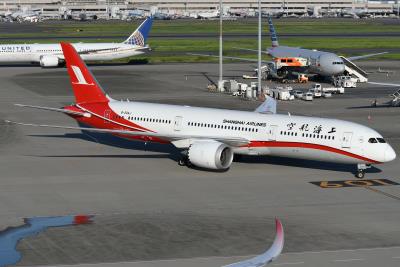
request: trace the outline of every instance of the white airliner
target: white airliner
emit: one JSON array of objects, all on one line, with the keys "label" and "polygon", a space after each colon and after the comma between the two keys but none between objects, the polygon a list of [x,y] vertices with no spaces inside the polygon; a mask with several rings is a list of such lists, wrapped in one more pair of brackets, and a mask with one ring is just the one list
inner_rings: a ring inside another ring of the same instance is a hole
[{"label": "white airliner", "polygon": [[73,47],[67,43],[61,43],[72,87],[76,100],[76,104],[60,108],[53,108],[23,105],[29,107],[61,112],[65,113],[88,127],[82,127],[27,124],[17,123],[23,125],[59,128],[108,133],[128,139],[166,143],[171,143],[184,152],[180,164],[189,164],[201,168],[217,170],[226,170],[231,166],[234,154],[278,156],[357,165],[357,177],[364,177],[365,169],[371,165],[391,161],[396,158],[396,153],[377,131],[359,124],[342,120],[312,117],[272,114],[265,114],[267,103],[262,104],[255,112],[251,112],[184,106],[135,102],[116,101],[105,94],[103,90]]},{"label": "white airliner", "polygon": [[[78,43],[72,44],[81,56],[83,60],[96,61],[105,61],[129,57],[139,55],[144,53],[150,48],[145,44],[152,25],[152,17],[148,17],[123,43]],[[10,44],[0,45],[0,63],[39,63],[41,67],[56,67],[64,63],[64,56],[60,44]]]}]

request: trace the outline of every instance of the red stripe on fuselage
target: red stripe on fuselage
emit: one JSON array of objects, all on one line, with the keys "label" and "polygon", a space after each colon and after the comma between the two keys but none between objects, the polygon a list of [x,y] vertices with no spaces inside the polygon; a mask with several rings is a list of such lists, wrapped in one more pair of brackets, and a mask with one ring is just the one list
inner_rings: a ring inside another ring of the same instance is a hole
[{"label": "red stripe on fuselage", "polygon": [[[98,103],[82,104],[78,106],[71,106],[65,107],[65,109],[82,112],[82,111],[87,112],[93,115],[90,117],[79,116],[73,115],[69,115],[79,122],[94,128],[116,130],[136,131],[143,132],[143,135],[137,136],[128,135],[120,134],[113,134],[113,135],[124,138],[129,139],[143,141],[148,141],[162,143],[169,143],[169,141],[156,137],[146,136],[146,132],[155,132],[151,130],[143,127],[123,118],[112,110],[107,103],[101,102],[103,103]],[[106,114],[106,111],[110,113]]]},{"label": "red stripe on fuselage", "polygon": [[109,128],[112,129],[121,129],[122,126],[132,130],[132,128],[137,131],[143,131],[154,132],[151,130],[143,127],[130,121],[125,119],[121,116],[115,113],[108,104],[109,103],[91,103],[89,104],[80,104],[78,107],[92,114],[101,118],[104,122],[105,126],[109,126],[114,123],[115,125],[112,126],[119,126],[120,128]]},{"label": "red stripe on fuselage", "polygon": [[335,148],[328,146],[310,143],[294,142],[272,141],[252,141],[249,145],[243,146],[246,147],[270,147],[285,148],[289,147],[304,148],[319,150],[330,152],[358,159],[364,161],[377,164],[378,163],[382,163],[353,153]]},{"label": "red stripe on fuselage", "polygon": [[[133,123],[121,117],[112,110],[107,103],[92,103],[90,104],[80,105],[86,110],[96,115],[89,118],[75,115],[70,115],[78,121],[95,128],[107,129],[126,130],[143,131],[143,135],[139,136],[134,136],[118,134],[113,134],[124,138],[136,140],[157,142],[166,144],[171,142],[160,138],[146,136],[146,132],[155,132]],[[249,144],[242,147],[271,147],[284,148],[291,147],[312,149],[325,151],[338,154],[368,162],[377,164],[381,162],[364,157],[353,153],[328,146],[310,143],[274,141],[251,141]],[[65,108],[74,111],[78,111],[82,112],[81,108],[74,106],[65,107]],[[108,122],[103,118],[106,110],[110,110],[110,117]]]}]

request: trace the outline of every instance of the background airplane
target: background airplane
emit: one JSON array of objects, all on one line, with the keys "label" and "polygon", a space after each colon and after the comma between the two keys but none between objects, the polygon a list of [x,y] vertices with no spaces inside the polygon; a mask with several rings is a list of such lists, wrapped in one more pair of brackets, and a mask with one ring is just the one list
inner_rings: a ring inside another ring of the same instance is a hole
[{"label": "background airplane", "polygon": [[[365,75],[367,75],[365,71],[356,66],[352,61],[366,58],[378,55],[385,54],[386,52],[377,53],[359,56],[349,57],[338,56],[337,54],[330,52],[320,51],[313,49],[306,49],[297,47],[283,46],[279,45],[277,36],[271,17],[268,17],[268,21],[272,44],[271,47],[261,52],[270,56],[274,59],[271,61],[262,61],[266,66],[265,71],[266,69],[267,74],[275,78],[284,78],[293,72],[314,75],[318,75],[326,77],[331,77],[344,74],[347,65]],[[239,60],[253,62],[257,62],[257,59],[249,59],[238,57],[223,56],[227,59]],[[192,53],[191,55],[217,57],[219,56]],[[258,52],[258,50],[241,48],[237,49],[254,52]]]},{"label": "background airplane", "polygon": [[106,95],[79,55],[71,44],[61,43],[76,103],[62,108],[55,108],[21,105],[23,106],[65,113],[87,127],[27,124],[17,123],[22,125],[80,130],[112,134],[127,139],[165,143],[171,143],[183,152],[180,164],[211,170],[228,170],[232,164],[234,154],[277,156],[357,165],[357,177],[362,178],[366,169],[372,164],[384,163],[395,159],[396,153],[378,132],[365,126],[347,121],[323,118],[275,114],[267,114],[264,108],[270,105],[263,105],[254,112],[148,103],[117,101]]},{"label": "background airplane", "polygon": [[[152,26],[152,17],[148,17],[126,40],[120,43],[78,43],[72,44],[84,60],[97,61],[105,61],[129,57],[139,55],[145,53],[149,48],[146,44],[147,38]],[[64,56],[60,44],[10,44],[0,45],[0,63],[14,63],[29,62],[39,63],[41,67],[56,67],[64,63]]]}]

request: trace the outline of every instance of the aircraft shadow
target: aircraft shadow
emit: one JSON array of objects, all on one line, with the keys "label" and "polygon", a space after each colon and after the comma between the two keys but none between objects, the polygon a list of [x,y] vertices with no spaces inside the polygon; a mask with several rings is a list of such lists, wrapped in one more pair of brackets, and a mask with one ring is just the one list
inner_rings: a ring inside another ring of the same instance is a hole
[{"label": "aircraft shadow", "polygon": [[[242,156],[238,159],[234,161],[251,164],[267,164],[285,166],[298,167],[310,169],[314,169],[334,171],[341,172],[351,173],[356,174],[356,169],[355,165],[325,162],[309,160],[288,158],[283,157],[265,156]],[[367,169],[365,173],[380,173],[383,171],[375,166],[371,166],[371,168]]]},{"label": "aircraft shadow", "polygon": [[133,150],[163,153],[159,155],[92,155],[84,155],[48,156],[51,157],[92,157],[94,158],[99,157],[112,158],[110,157],[119,158],[170,158],[171,160],[178,161],[180,157],[180,151],[176,147],[171,144],[162,144],[150,142],[145,143],[141,141],[129,140],[108,134],[104,133],[87,133],[84,131],[80,133],[69,133],[63,134],[45,135],[47,134],[30,135],[28,136],[36,137],[55,138],[78,139],[101,144],[114,147]]},{"label": "aircraft shadow", "polygon": [[[144,154],[122,155],[108,154],[86,155],[51,155],[39,156],[42,157],[65,158],[133,158],[147,158],[151,159],[162,158],[167,158],[174,161],[178,161],[180,159],[181,155],[179,150],[171,144],[161,144],[148,142],[147,144],[141,141],[137,141],[129,140],[103,133],[66,133],[68,134],[52,135],[28,135],[33,137],[60,138],[79,139],[119,148],[130,149],[140,151],[147,151],[151,152],[162,153],[153,155]],[[250,164],[265,164],[285,166],[334,171],[348,173],[355,173],[356,169],[354,165],[333,163],[280,157],[268,156],[247,156],[243,155],[233,161]],[[366,170],[366,173],[381,173],[382,170],[374,166]],[[211,171],[192,166],[191,168],[201,171]],[[217,170],[214,172],[225,172],[226,170],[223,171]]]},{"label": "aircraft shadow", "polygon": [[392,106],[390,105],[382,104],[380,105],[374,106],[368,105],[370,106],[361,106],[351,107],[347,107],[347,109],[369,109],[384,108],[389,108]]}]

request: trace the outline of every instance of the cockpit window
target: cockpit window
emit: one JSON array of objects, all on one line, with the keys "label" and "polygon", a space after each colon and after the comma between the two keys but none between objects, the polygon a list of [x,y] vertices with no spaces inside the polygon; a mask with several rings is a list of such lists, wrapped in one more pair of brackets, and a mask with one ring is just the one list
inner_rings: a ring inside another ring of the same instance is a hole
[{"label": "cockpit window", "polygon": [[377,138],[378,142],[381,143],[386,143],[386,141],[382,138]]},{"label": "cockpit window", "polygon": [[344,64],[344,62],[333,62],[333,65],[340,65]]},{"label": "cockpit window", "polygon": [[371,138],[367,141],[370,143],[378,143],[378,142],[375,138]]}]

